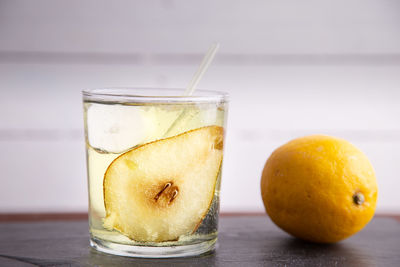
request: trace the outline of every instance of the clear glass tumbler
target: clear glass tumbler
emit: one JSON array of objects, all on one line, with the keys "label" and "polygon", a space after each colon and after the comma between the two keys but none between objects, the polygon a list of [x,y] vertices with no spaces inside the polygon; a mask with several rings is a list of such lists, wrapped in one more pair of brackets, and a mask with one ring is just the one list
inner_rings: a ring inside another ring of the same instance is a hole
[{"label": "clear glass tumbler", "polygon": [[83,91],[84,116],[89,197],[89,220],[91,240],[90,245],[100,251],[117,255],[139,257],[174,257],[198,255],[214,249],[217,241],[217,229],[219,209],[219,195],[228,99],[225,93],[197,90],[193,96],[183,96],[184,89],[159,89],[111,88],[87,90]]}]

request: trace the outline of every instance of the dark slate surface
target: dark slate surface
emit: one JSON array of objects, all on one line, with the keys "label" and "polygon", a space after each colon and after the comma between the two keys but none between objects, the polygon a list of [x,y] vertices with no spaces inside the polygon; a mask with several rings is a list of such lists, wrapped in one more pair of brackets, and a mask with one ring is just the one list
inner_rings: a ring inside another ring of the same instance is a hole
[{"label": "dark slate surface", "polygon": [[246,266],[390,266],[400,266],[400,222],[390,218],[376,218],[360,233],[340,243],[331,245],[320,245],[304,242],[289,236],[280,230],[265,216],[237,216],[233,217],[221,217],[220,224],[219,247],[216,252],[198,257],[167,259],[139,259],[113,256],[94,251],[89,246],[87,221],[7,223],[0,223],[0,266]]}]

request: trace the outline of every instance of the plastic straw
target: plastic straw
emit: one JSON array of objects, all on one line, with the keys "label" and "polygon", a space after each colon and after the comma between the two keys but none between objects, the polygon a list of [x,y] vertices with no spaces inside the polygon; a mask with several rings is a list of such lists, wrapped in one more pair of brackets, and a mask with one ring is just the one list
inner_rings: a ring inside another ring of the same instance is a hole
[{"label": "plastic straw", "polygon": [[214,43],[209,49],[203,59],[198,69],[187,87],[185,93],[184,91],[184,96],[188,96],[192,95],[201,79],[211,63],[219,47],[219,43]]},{"label": "plastic straw", "polygon": [[[198,84],[211,63],[219,47],[219,43],[214,43],[209,49],[203,59],[198,69],[190,82],[183,95],[184,96],[189,96],[193,94]],[[174,128],[177,125],[180,120],[184,118],[187,112],[187,109],[184,109],[174,122],[173,122],[164,135],[165,136],[167,136]]]}]

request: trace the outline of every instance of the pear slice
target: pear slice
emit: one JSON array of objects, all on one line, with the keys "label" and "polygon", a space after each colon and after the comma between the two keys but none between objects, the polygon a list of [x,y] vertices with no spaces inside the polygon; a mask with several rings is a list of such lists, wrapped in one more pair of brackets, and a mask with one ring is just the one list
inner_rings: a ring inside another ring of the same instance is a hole
[{"label": "pear slice", "polygon": [[181,236],[195,232],[211,206],[217,179],[220,170],[223,154],[223,128],[218,126],[208,126],[183,133],[179,135],[145,144],[135,148],[121,155],[110,164],[104,176],[104,200],[106,211],[106,217],[104,221],[104,227],[110,230],[114,229],[134,240],[139,241],[158,242],[176,240]]}]

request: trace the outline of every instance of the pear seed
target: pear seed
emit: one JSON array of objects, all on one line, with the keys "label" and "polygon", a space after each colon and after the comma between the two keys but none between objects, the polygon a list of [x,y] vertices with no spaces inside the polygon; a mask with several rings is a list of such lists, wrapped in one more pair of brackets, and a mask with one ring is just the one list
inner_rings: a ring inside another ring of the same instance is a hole
[{"label": "pear seed", "polygon": [[161,195],[162,195],[164,191],[172,185],[173,184],[169,182],[167,183],[166,183],[162,190],[156,195],[154,199],[156,200],[154,201],[157,201]]},{"label": "pear seed", "polygon": [[173,192],[171,199],[169,200],[169,204],[176,198],[178,194],[178,190],[176,188]]}]

